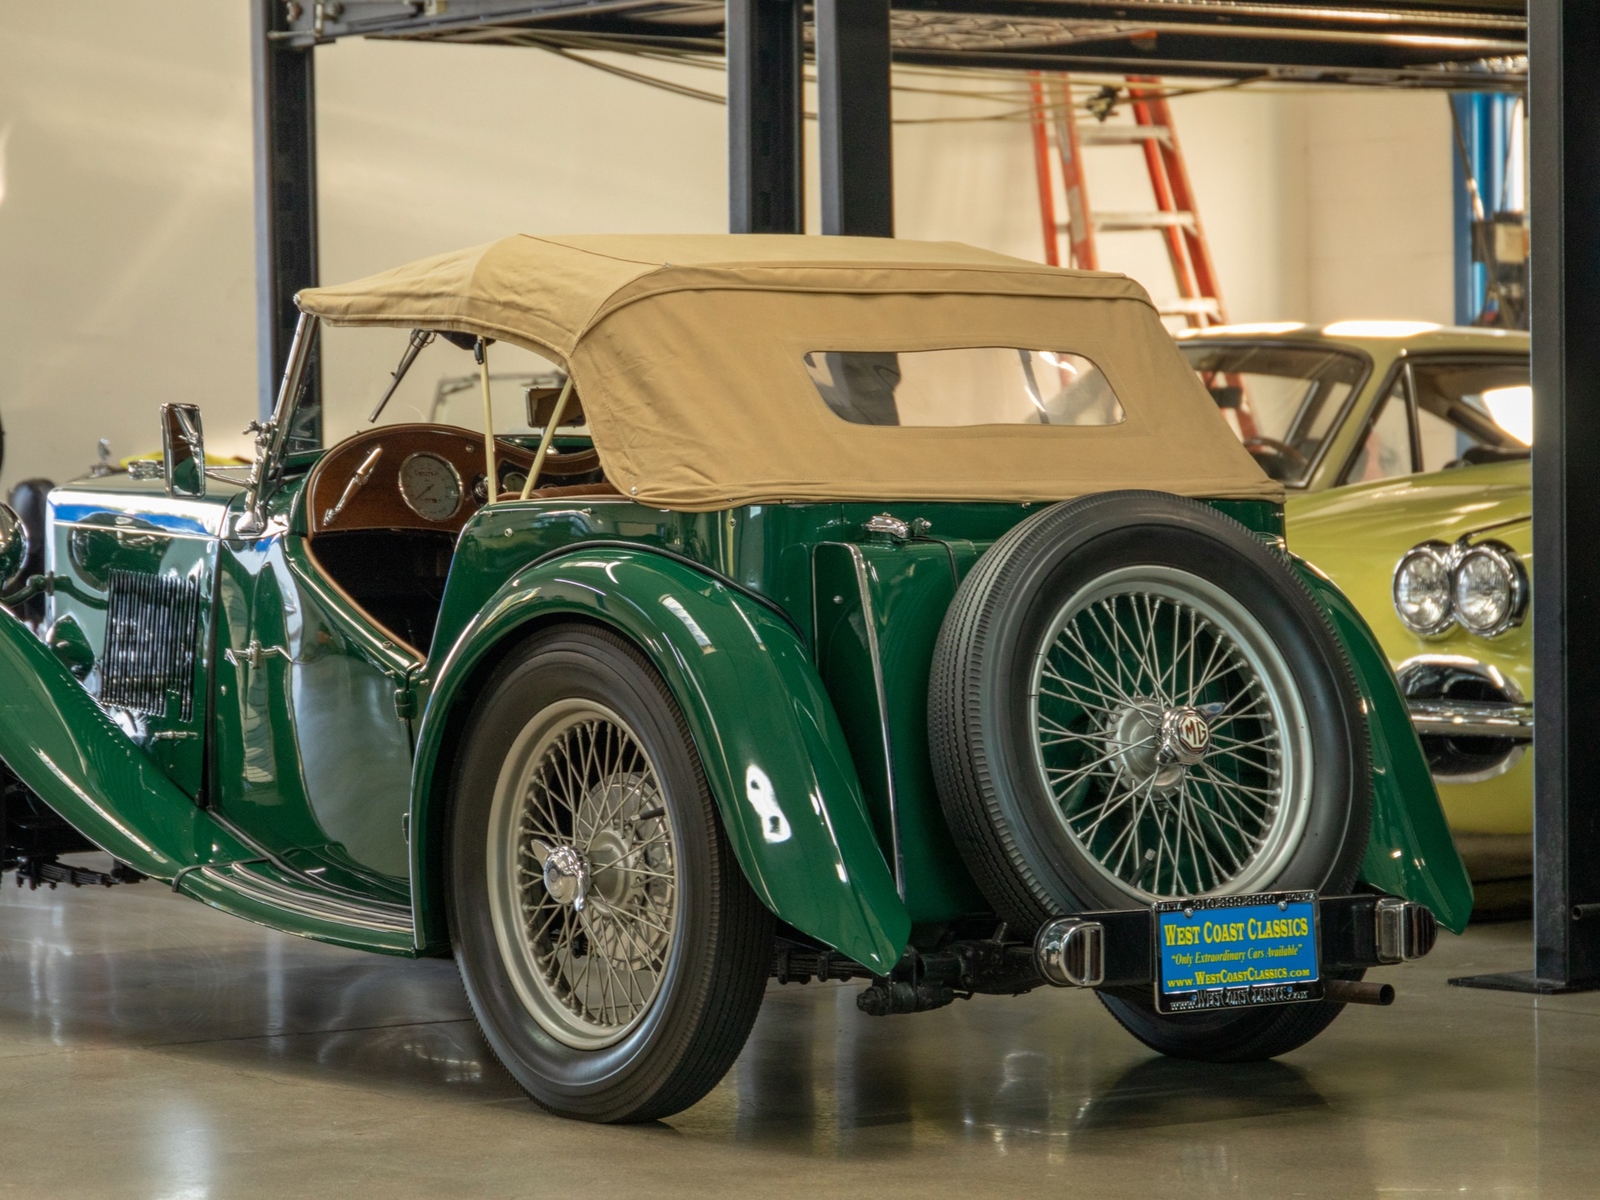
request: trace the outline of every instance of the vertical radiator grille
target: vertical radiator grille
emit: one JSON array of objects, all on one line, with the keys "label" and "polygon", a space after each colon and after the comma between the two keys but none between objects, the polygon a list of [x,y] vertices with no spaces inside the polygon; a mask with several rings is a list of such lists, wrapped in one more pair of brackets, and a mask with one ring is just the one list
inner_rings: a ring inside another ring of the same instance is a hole
[{"label": "vertical radiator grille", "polygon": [[113,569],[109,574],[106,646],[102,659],[100,702],[155,716],[165,716],[168,694],[176,692],[180,701],[180,721],[192,719],[193,683],[201,590],[197,581],[171,576],[159,576]]}]

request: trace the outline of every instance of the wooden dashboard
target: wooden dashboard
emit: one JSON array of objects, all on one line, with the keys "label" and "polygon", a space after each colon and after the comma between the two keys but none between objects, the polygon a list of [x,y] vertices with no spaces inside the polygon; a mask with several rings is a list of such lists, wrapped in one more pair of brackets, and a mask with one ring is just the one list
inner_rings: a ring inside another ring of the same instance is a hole
[{"label": "wooden dashboard", "polygon": [[[423,529],[456,534],[484,503],[487,467],[482,436],[460,427],[425,424],[379,426],[351,437],[327,453],[313,468],[307,484],[309,534],[367,529]],[[559,484],[599,469],[598,456],[590,449],[547,457],[540,482]],[[502,485],[514,471],[518,487],[535,455],[519,446],[496,439],[496,456]]]}]

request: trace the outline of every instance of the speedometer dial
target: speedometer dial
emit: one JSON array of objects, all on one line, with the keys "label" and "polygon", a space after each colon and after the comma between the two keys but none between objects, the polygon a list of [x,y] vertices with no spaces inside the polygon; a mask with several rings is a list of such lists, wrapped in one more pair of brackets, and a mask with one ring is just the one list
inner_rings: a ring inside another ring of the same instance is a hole
[{"label": "speedometer dial", "polygon": [[459,474],[447,460],[430,453],[416,453],[407,458],[401,465],[398,482],[402,499],[419,516],[432,521],[447,521],[458,512],[462,501],[463,489]]}]

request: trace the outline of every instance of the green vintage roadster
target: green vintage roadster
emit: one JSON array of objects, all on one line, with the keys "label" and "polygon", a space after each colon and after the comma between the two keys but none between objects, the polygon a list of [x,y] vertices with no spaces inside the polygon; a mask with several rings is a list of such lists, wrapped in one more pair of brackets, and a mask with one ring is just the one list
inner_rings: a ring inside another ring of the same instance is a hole
[{"label": "green vintage roadster", "polygon": [[[1221,1063],[1280,1055],[1316,1036],[1351,1002],[1387,1003],[1393,991],[1363,973],[1428,952],[1438,924],[1460,931],[1473,899],[1404,705],[1378,643],[1346,598],[1284,550],[1281,490],[1240,446],[1168,337],[1142,288],[1120,276],[1056,270],[956,245],[837,237],[521,237],[299,295],[301,316],[276,407],[247,470],[206,467],[198,409],[163,408],[163,458],[49,494],[44,573],[13,588],[10,604],[47,599],[39,634],[0,609],[1,847],[20,882],[110,883],[148,878],[223,911],[307,937],[389,954],[454,956],[488,1044],[538,1103],[571,1117],[628,1122],[671,1115],[706,1094],[738,1055],[769,982],[860,979],[864,1014],[916,1013],[980,993],[1015,995],[1045,984],[1094,988],[1114,1018],[1157,1051]],[[476,429],[426,421],[438,381],[478,373],[484,422]],[[0,582],[27,558],[25,526],[0,511]],[[493,378],[530,380],[512,413]],[[70,856],[95,846],[112,856],[110,871]]]}]

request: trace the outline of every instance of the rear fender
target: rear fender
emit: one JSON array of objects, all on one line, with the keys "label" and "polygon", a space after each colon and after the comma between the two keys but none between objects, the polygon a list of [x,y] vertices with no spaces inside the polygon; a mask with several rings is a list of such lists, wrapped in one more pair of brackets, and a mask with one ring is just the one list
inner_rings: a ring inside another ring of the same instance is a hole
[{"label": "rear fender", "polygon": [[1473,905],[1473,888],[1453,840],[1424,755],[1387,658],[1360,613],[1327,577],[1297,557],[1294,564],[1338,634],[1350,659],[1366,709],[1372,755],[1373,813],[1371,833],[1362,869],[1362,880],[1377,889],[1426,905],[1445,927],[1459,934],[1466,927]]},{"label": "rear fender", "polygon": [[692,566],[648,549],[583,549],[531,565],[502,586],[452,646],[433,679],[419,730],[412,789],[412,871],[416,926],[433,951],[444,948],[445,818],[454,751],[479,679],[512,641],[542,624],[574,619],[603,623],[630,639],[657,669],[683,711],[734,852],[751,886],[778,918],[877,971],[887,974],[909,939],[910,921],[871,826],[858,779],[835,712],[801,638],[790,625],[766,607]]},{"label": "rear fender", "polygon": [[8,610],[0,606],[0,759],[18,779],[83,835],[117,859],[154,878],[170,881],[184,868],[207,860],[245,857],[248,852],[221,833],[149,757],[117,725],[42,641]]}]

